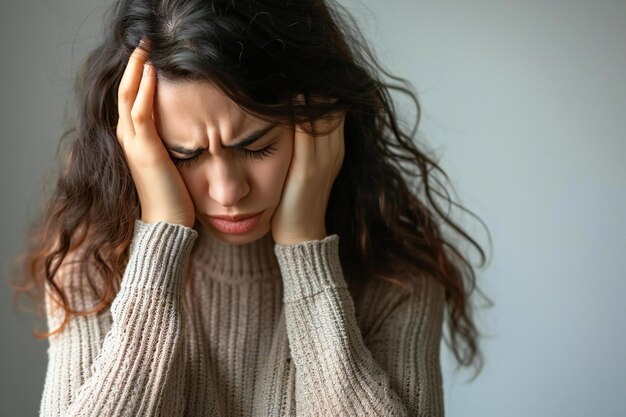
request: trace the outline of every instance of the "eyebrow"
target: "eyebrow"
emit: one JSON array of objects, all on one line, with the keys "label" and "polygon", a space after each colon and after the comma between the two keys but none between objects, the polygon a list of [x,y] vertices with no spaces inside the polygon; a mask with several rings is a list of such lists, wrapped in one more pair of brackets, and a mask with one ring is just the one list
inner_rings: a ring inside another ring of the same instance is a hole
[{"label": "eyebrow", "polygon": [[[232,149],[239,149],[243,148],[252,144],[258,140],[266,134],[279,123],[273,123],[267,127],[257,130],[244,137],[237,140],[236,143],[229,145],[224,145],[224,147]],[[184,155],[193,156],[202,152],[206,151],[209,147],[202,148],[190,149],[183,147],[175,145],[166,145],[167,149]]]}]

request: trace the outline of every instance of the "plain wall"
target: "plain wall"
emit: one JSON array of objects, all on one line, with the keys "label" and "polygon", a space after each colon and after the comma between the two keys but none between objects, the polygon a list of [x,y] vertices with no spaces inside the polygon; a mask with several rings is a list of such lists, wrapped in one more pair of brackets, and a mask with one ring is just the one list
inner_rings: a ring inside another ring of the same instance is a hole
[{"label": "plain wall", "polygon": [[[476,380],[466,384],[471,372],[455,373],[451,352],[442,344],[446,416],[567,416],[626,416],[626,243],[626,162],[626,2],[622,1],[422,1],[343,0],[357,19],[385,67],[414,84],[422,109],[419,139],[435,150],[455,189],[455,199],[478,215],[488,226],[494,242],[488,267],[478,271],[479,287],[495,302],[494,308],[478,311],[477,322],[487,337],[481,345],[487,359],[484,369]],[[99,38],[101,17],[110,1],[65,0],[52,2],[4,0],[0,4],[0,88],[2,226],[0,260],[4,270],[22,249],[26,224],[37,216],[45,177],[56,173],[55,151],[64,126],[65,107],[70,104],[73,77],[81,62]],[[31,338],[33,316],[16,313],[11,306],[11,290],[4,285],[0,291],[0,416],[36,416],[44,383],[47,342]],[[466,214],[467,228],[489,249],[484,229]],[[398,108],[410,118],[416,114],[406,99]]]}]

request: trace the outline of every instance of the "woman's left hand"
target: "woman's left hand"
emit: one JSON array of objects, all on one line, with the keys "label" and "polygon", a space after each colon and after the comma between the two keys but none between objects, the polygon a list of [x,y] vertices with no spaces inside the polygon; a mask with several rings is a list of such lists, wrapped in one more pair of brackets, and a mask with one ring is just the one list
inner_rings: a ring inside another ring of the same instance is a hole
[{"label": "woman's left hand", "polygon": [[[335,114],[331,121],[321,120],[315,121],[314,132],[327,130],[334,126],[333,130],[327,135],[316,137],[305,132],[299,124],[295,126],[293,154],[279,204],[271,220],[271,230],[274,241],[279,244],[291,244],[313,240],[320,240],[326,238],[325,216],[331,189],[343,163],[345,150],[344,133],[345,111]],[[305,123],[310,127],[312,122]]]}]

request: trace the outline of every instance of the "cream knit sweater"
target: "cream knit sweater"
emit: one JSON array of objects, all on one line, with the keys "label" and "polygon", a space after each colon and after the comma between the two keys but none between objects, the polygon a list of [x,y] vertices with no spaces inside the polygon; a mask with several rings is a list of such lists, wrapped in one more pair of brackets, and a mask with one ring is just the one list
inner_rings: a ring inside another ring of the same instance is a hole
[{"label": "cream knit sweater", "polygon": [[[64,331],[49,338],[48,365],[40,408],[40,416],[362,416],[444,416],[439,352],[443,317],[444,288],[432,279],[424,280],[413,296],[401,298],[394,286],[376,280],[369,283],[357,306],[347,289],[338,254],[339,235],[291,245],[275,244],[270,234],[246,245],[229,245],[193,228],[162,222],[147,224],[137,219],[127,267],[119,290],[111,306],[99,315],[72,318]],[[95,300],[71,265],[62,268],[60,278],[73,308],[93,307]],[[46,298],[49,329],[55,329],[62,317],[59,309],[53,309],[50,299]],[[186,272],[192,285],[184,285]]]}]

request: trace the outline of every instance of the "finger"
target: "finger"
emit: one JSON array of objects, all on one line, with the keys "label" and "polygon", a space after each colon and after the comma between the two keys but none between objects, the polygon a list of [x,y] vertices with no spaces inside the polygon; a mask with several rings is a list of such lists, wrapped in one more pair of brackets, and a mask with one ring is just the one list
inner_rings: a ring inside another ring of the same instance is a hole
[{"label": "finger", "polygon": [[321,139],[317,141],[319,152],[319,157],[328,162],[332,161],[336,154],[337,150],[337,145],[340,139],[339,134],[340,133],[337,129],[336,119],[331,117],[333,115],[328,115],[320,121],[323,125],[323,130],[326,134],[318,138]]},{"label": "finger", "polygon": [[339,128],[338,135],[338,141],[337,139],[338,146],[336,152],[336,159],[338,168],[339,170],[343,163],[345,156],[345,135],[344,131],[345,123],[342,121]]},{"label": "finger", "polygon": [[344,142],[343,123],[335,116],[330,120],[324,120],[325,130],[330,133],[320,138],[316,142],[318,148],[316,151],[319,158],[327,162],[326,163],[335,166],[342,157]]},{"label": "finger", "polygon": [[152,137],[155,130],[154,123],[152,118],[154,93],[156,84],[156,73],[152,64],[146,61],[144,68],[136,99],[131,110],[131,116],[134,128],[137,135],[147,138]]},{"label": "finger", "polygon": [[132,107],[136,97],[138,87],[142,76],[143,64],[147,60],[148,56],[147,50],[142,49],[144,46],[139,46],[132,52],[119,85],[118,92],[118,104],[119,122],[123,128],[129,130],[134,134],[133,126],[130,114]]},{"label": "finger", "polygon": [[300,124],[296,124],[294,142],[293,159],[297,160],[300,165],[308,164],[314,161],[315,155],[315,138],[313,134],[309,134],[304,128],[312,129],[311,121],[307,121]]}]

